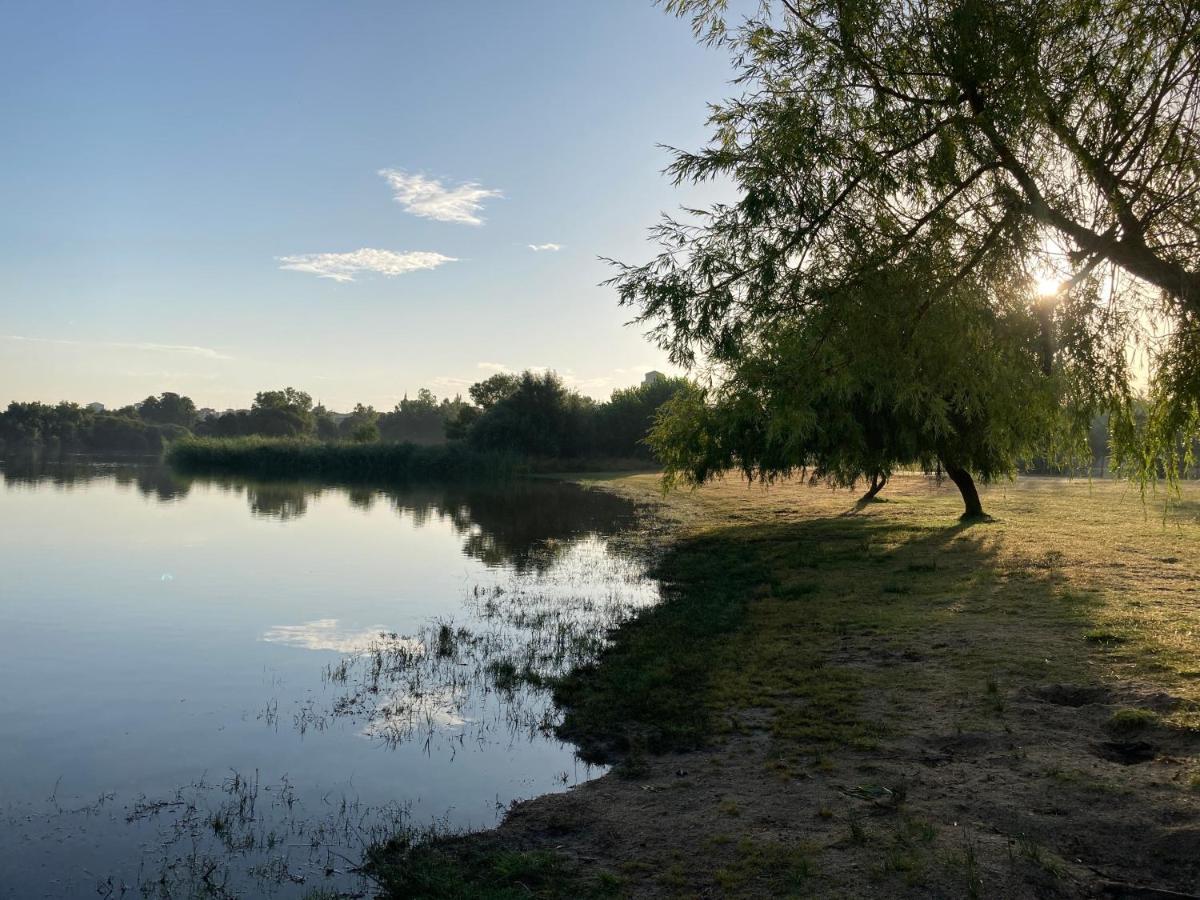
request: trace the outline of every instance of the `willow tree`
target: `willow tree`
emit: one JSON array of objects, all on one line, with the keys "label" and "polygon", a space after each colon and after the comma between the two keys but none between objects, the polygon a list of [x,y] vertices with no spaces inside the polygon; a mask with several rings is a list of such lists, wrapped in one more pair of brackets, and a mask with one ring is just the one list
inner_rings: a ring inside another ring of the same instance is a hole
[{"label": "willow tree", "polygon": [[[1060,283],[1054,309],[1043,309],[1042,371],[1058,372],[1060,395],[1081,416],[1108,410],[1123,460],[1144,471],[1159,468],[1200,424],[1200,7],[1194,0],[1008,0],[764,0],[757,15],[739,23],[726,22],[723,0],[667,0],[668,9],[691,18],[700,37],[729,47],[739,71],[739,95],[712,108],[712,142],[698,152],[678,152],[670,170],[677,182],[719,179],[737,187],[738,200],[664,221],[656,231],[664,252],[647,265],[624,268],[617,281],[624,302],[636,305],[677,364],[704,362],[736,372],[745,359],[761,358],[776,333],[821,312],[831,318],[877,272],[924,270],[923,299],[911,312],[921,322],[936,321],[956,304],[973,303],[979,316],[1001,307],[1019,281]],[[1149,345],[1151,411],[1143,427],[1134,422],[1129,344],[1144,323],[1156,322],[1156,342]],[[808,369],[806,383],[826,377],[820,369]]]},{"label": "willow tree", "polygon": [[[1019,458],[1056,452],[1047,436],[1071,433],[1062,402],[1063,372],[1043,367],[1044,326],[1022,283],[985,300],[978,285],[962,281],[945,297],[932,293],[929,267],[877,271],[787,317],[727,361],[721,380],[709,389],[698,387],[671,402],[660,416],[650,439],[670,478],[696,484],[735,467],[751,478],[771,479],[799,472],[845,487],[867,479],[869,500],[898,466],[914,466],[947,474],[962,493],[965,519],[984,515],[973,474],[985,481],[1009,473]],[[926,314],[937,300],[938,315]]]}]

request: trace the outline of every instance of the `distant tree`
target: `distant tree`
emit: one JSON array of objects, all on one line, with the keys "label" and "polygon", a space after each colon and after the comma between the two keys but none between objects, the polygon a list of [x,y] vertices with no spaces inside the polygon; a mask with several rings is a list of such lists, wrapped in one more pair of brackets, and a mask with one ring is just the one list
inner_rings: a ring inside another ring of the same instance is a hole
[{"label": "distant tree", "polygon": [[196,407],[191,398],[171,392],[165,392],[157,397],[150,395],[137,406],[137,413],[144,421],[155,424],[168,424],[179,425],[189,429],[196,423]]},{"label": "distant tree", "polygon": [[378,441],[380,438],[380,431],[376,420],[360,420],[349,430],[348,435],[349,439],[356,443],[369,443]]},{"label": "distant tree", "polygon": [[371,406],[358,403],[349,415],[338,426],[339,436],[361,442],[366,442],[379,439],[380,431],[378,425],[381,415]]},{"label": "distant tree", "polygon": [[252,408],[257,409],[283,409],[300,414],[310,414],[313,409],[313,402],[310,394],[290,387],[280,390],[260,391],[255,396]]},{"label": "distant tree", "polygon": [[484,412],[479,407],[464,403],[457,407],[447,415],[444,427],[445,436],[449,440],[464,440],[468,438],[471,430]]},{"label": "distant tree", "polygon": [[596,407],[596,443],[598,452],[612,457],[652,458],[653,452],[646,439],[660,409],[680,391],[690,387],[685,378],[664,378],[649,383],[613,391],[609,401]]},{"label": "distant tree", "polygon": [[263,391],[256,394],[249,416],[250,433],[271,436],[300,436],[312,434],[315,430],[315,421],[312,398],[309,394],[289,386],[282,390]]},{"label": "distant tree", "polygon": [[430,390],[421,388],[415,398],[404,397],[391,412],[383,414],[379,420],[379,428],[383,440],[394,442],[408,442],[425,445],[442,444],[446,439],[446,420],[457,412],[453,404],[444,400],[440,402]]},{"label": "distant tree", "polygon": [[497,373],[482,381],[474,384],[469,389],[469,394],[477,407],[485,411],[489,409],[498,402],[515,393],[521,385],[522,376],[511,373]]},{"label": "distant tree", "polygon": [[13,402],[0,416],[0,445],[10,449],[30,447],[56,451],[74,451],[120,453],[143,453],[156,452],[160,449],[167,430],[178,426],[156,426],[144,424],[138,417],[93,412],[77,404],[64,402],[53,406],[36,402],[25,403]]},{"label": "distant tree", "polygon": [[463,399],[461,395],[456,395],[453,399],[443,398],[439,405],[439,411],[441,415],[443,435],[445,439],[454,439],[464,437],[469,428],[473,417],[479,410],[472,403]]},{"label": "distant tree", "polygon": [[[84,443],[84,449],[94,452],[133,453],[157,453],[162,449],[164,437],[162,428],[145,424],[137,419],[120,416],[100,414],[96,416],[91,429]],[[162,426],[168,428],[179,426]]]},{"label": "distant tree", "polygon": [[[506,451],[536,456],[573,458],[583,455],[592,447],[593,402],[566,387],[554,372],[536,373],[527,371],[516,377],[516,389],[491,403],[471,426],[467,439],[475,448]],[[473,386],[471,393],[478,403],[479,397]]]},{"label": "distant tree", "polygon": [[322,441],[336,440],[339,436],[338,424],[328,410],[322,404],[313,408],[314,424],[316,435]]},{"label": "distant tree", "polygon": [[231,411],[220,416],[212,417],[197,425],[196,431],[204,436],[227,437],[258,435],[273,437],[301,437],[313,435],[316,431],[317,417],[314,413],[311,395],[290,387],[282,390],[257,392],[251,410]]}]

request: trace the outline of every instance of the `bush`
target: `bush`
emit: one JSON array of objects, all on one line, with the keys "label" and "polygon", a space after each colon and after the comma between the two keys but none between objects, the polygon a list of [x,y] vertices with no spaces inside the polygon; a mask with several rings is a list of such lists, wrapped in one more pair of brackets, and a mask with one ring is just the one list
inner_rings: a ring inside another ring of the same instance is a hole
[{"label": "bush", "polygon": [[185,472],[217,472],[265,477],[322,478],[338,480],[457,480],[513,475],[521,468],[510,454],[477,452],[460,444],[424,447],[409,443],[403,444],[324,442],[299,439],[274,439],[258,437],[231,438],[187,438],[172,444],[167,456],[168,463]]}]

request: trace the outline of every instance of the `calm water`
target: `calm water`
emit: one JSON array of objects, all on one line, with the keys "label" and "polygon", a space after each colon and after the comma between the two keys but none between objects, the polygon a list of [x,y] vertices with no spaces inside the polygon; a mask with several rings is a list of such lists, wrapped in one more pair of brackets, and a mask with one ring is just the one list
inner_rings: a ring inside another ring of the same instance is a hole
[{"label": "calm water", "polygon": [[300,896],[316,887],[362,888],[350,870],[364,842],[407,825],[458,828],[489,826],[512,800],[567,787],[598,774],[547,733],[555,717],[544,694],[524,688],[520,673],[552,674],[594,653],[605,628],[656,597],[656,587],[605,541],[632,524],[632,508],[610,495],[547,482],[488,489],[419,487],[387,490],[179,479],[155,465],[0,464],[0,897],[151,896]]}]

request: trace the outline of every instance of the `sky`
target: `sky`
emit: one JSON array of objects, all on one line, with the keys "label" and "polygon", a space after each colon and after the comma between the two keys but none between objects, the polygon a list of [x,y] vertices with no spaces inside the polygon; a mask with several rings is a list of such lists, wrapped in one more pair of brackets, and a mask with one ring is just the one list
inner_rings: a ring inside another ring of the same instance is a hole
[{"label": "sky", "polygon": [[720,186],[674,188],[662,173],[671,156],[661,145],[698,149],[707,138],[707,104],[734,93],[726,52],[696,43],[688,23],[667,15],[649,0],[495,0],[356,2],[29,2],[7,3],[0,35],[0,292],[0,404],[21,400],[127,403],[170,389],[217,409],[248,406],[255,391],[293,385],[337,410],[361,401],[385,409],[422,386],[450,396],[496,371],[550,367],[581,392],[600,398],[668,364],[601,281],[613,273],[601,256],[641,263],[654,252],[646,233],[663,211],[712,202]]}]

